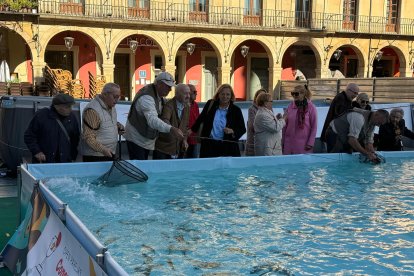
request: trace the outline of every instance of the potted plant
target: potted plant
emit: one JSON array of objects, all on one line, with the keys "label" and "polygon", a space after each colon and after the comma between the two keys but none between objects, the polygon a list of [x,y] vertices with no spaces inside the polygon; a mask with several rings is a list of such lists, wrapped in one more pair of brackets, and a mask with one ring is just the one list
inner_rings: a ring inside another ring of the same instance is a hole
[{"label": "potted plant", "polygon": [[0,11],[8,11],[9,9],[9,2],[6,0],[0,0]]}]

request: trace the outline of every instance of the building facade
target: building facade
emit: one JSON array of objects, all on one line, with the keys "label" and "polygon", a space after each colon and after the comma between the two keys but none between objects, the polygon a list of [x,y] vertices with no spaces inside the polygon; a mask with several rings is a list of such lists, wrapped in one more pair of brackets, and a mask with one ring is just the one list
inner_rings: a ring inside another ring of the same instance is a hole
[{"label": "building facade", "polygon": [[198,0],[179,1],[173,0],[158,1],[140,0],[39,0],[35,9],[29,13],[13,12],[6,8],[0,8],[0,81],[9,80],[9,74],[20,80],[40,84],[44,79],[45,66],[69,70],[72,74],[73,79],[80,79],[85,89],[85,97],[89,96],[89,74],[105,76],[106,81],[114,81],[121,86],[123,99],[130,100],[141,87],[153,81],[157,73],[165,70],[175,75],[177,82],[194,84],[198,89],[198,101],[206,101],[212,97],[217,86],[223,83],[233,84],[237,99],[250,101],[257,89],[262,87],[274,92],[280,80],[288,80],[308,78],[369,77],[413,77],[414,64],[414,1],[404,0]]}]

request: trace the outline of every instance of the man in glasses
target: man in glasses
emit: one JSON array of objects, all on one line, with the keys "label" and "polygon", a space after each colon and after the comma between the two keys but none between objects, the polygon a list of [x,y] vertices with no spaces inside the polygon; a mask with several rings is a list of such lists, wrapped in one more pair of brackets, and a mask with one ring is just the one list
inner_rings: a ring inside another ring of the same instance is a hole
[{"label": "man in glasses", "polygon": [[175,83],[173,76],[167,72],[161,72],[155,79],[154,83],[146,85],[138,91],[133,101],[128,115],[128,119],[125,128],[126,132],[124,136],[127,141],[127,145],[130,159],[147,160],[149,155],[149,152],[155,148],[155,144],[160,132],[165,133],[169,133],[179,140],[185,139],[182,132],[179,128],[172,126],[159,118],[165,103],[164,97],[168,95]]},{"label": "man in glasses", "polygon": [[352,106],[355,107],[366,110],[371,110],[371,106],[369,104],[369,96],[365,93],[359,93],[357,97],[356,96],[356,100],[352,102]]},{"label": "man in glasses", "polygon": [[331,121],[346,112],[347,110],[352,109],[352,102],[354,98],[358,95],[360,89],[358,85],[354,83],[349,83],[345,90],[335,96],[330,105],[324,124],[321,134],[320,138],[322,142],[326,142],[326,131]]}]

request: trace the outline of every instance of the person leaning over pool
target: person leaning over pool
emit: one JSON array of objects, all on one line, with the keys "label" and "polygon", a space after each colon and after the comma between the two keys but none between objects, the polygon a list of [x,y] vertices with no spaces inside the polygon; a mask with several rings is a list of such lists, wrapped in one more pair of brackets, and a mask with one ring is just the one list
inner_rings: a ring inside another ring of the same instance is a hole
[{"label": "person leaning over pool", "polygon": [[282,130],[285,125],[285,118],[281,114],[275,115],[273,112],[272,102],[273,103],[271,94],[266,93],[261,93],[257,98],[258,111],[255,117],[254,124],[255,136],[254,143],[255,143],[254,147],[256,156],[261,156],[282,155],[282,147],[281,143],[282,137]]},{"label": "person leaning over pool", "polygon": [[252,105],[249,107],[248,112],[247,128],[246,139],[246,146],[245,155],[248,156],[254,156],[255,154],[255,142],[254,123],[256,114],[258,110],[257,99],[258,96],[263,93],[268,93],[265,89],[261,88],[255,93]]},{"label": "person leaning over pool", "polygon": [[213,98],[206,103],[200,115],[192,127],[192,131],[196,133],[202,127],[200,136],[201,136],[200,158],[224,156],[241,156],[238,142],[240,138],[246,131],[245,125],[242,113],[240,108],[234,104],[235,97],[233,89],[229,84],[222,84],[217,90],[217,91]]},{"label": "person leaning over pool", "polygon": [[402,136],[407,137],[414,140],[414,133],[408,129],[405,125],[404,117],[404,113],[403,109],[399,108],[395,108],[391,110],[390,115],[389,121],[385,124],[381,125],[379,129],[378,140],[378,150],[383,151],[402,151],[403,149]]},{"label": "person leaning over pool", "polygon": [[355,108],[349,111],[332,121],[329,126],[326,133],[327,140],[328,152],[333,153],[352,153],[352,151],[356,151],[367,156],[370,161],[377,161],[377,157],[373,146],[374,138],[374,132],[375,126],[380,126],[384,124],[388,121],[388,111],[381,109],[374,112]]}]

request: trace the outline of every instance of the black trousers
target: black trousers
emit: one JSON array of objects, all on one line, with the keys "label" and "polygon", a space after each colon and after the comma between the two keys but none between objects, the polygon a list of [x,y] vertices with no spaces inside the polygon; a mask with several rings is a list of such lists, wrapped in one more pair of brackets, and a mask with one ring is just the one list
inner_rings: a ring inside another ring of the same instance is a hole
[{"label": "black trousers", "polygon": [[155,151],[154,149],[152,157],[154,159],[152,160],[168,159],[172,159],[172,156],[156,150]]},{"label": "black trousers", "polygon": [[197,158],[198,156],[198,144],[189,144],[189,145],[185,154],[184,158]]},{"label": "black trousers", "polygon": [[235,142],[232,141],[226,141],[210,139],[202,139],[201,143],[200,154],[200,158],[217,157],[224,156],[228,156],[239,157],[241,156],[239,146],[236,140]]},{"label": "black trousers", "polygon": [[144,148],[139,146],[136,144],[127,140],[127,146],[130,160],[148,160],[149,153],[150,151]]}]

